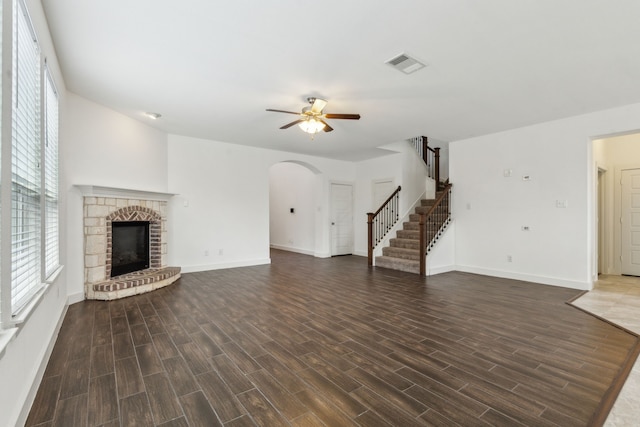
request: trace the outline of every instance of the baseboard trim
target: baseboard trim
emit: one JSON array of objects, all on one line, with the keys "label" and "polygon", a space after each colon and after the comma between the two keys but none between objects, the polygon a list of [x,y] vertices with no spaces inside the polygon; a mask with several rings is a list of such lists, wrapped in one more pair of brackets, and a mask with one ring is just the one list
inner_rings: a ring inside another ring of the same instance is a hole
[{"label": "baseboard trim", "polygon": [[291,246],[275,244],[270,244],[270,247],[274,249],[282,250],[291,252],[300,253],[301,254],[314,256],[315,255],[314,251],[295,247]]},{"label": "baseboard trim", "polygon": [[82,301],[86,298],[83,292],[79,292],[81,293],[76,293],[68,295],[67,300],[67,305],[71,305]]},{"label": "baseboard trim", "polygon": [[24,425],[26,422],[37,393],[43,378],[51,355],[68,309],[68,305],[65,305],[58,320],[51,336],[48,344],[41,359],[40,364],[36,372],[35,377],[30,388],[19,415],[19,417],[17,425]]},{"label": "baseboard trim", "polygon": [[563,279],[543,276],[525,274],[519,273],[478,267],[472,266],[456,265],[454,270],[483,275],[537,283],[539,284],[563,287],[580,290],[587,290],[591,289],[591,283],[587,281],[583,282]]},{"label": "baseboard trim", "polygon": [[447,266],[443,266],[429,267],[427,269],[427,276],[428,276],[445,273],[449,272],[456,271],[456,269],[455,265],[445,265]]},{"label": "baseboard trim", "polygon": [[313,255],[314,257],[321,258],[330,258],[331,256],[332,255],[328,252],[314,252]]},{"label": "baseboard trim", "polygon": [[213,264],[203,265],[181,266],[182,273],[189,273],[221,269],[253,266],[269,264],[271,263],[271,258],[264,258],[262,259],[258,259],[238,261],[228,262],[224,262]]}]

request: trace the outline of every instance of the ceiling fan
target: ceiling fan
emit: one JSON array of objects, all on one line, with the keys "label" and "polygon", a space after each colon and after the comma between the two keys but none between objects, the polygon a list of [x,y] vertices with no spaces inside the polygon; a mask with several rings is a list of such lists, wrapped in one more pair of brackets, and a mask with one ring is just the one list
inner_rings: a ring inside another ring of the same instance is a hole
[{"label": "ceiling fan", "polygon": [[348,114],[324,113],[323,110],[328,101],[310,96],[307,100],[311,106],[304,107],[301,113],[275,109],[266,109],[266,111],[294,114],[300,116],[300,118],[279,128],[286,129],[297,124],[306,132],[312,134],[322,131],[330,132],[334,129],[324,120],[329,119],[339,119],[360,120],[360,114]]}]

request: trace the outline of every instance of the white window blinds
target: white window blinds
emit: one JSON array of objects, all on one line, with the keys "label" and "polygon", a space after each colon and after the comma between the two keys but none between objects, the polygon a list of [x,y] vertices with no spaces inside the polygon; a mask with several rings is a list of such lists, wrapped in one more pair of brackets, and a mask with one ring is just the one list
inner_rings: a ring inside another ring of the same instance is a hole
[{"label": "white window blinds", "polygon": [[45,100],[44,153],[44,251],[44,280],[48,278],[59,268],[59,238],[58,215],[58,96],[48,70],[45,67]]},{"label": "white window blinds", "polygon": [[31,296],[37,292],[42,285],[40,269],[41,241],[41,209],[40,196],[41,190],[40,117],[40,58],[38,46],[28,18],[21,2],[17,2],[15,9],[14,32],[13,82],[12,153],[12,204],[11,208],[12,222],[11,236],[12,246],[11,254],[12,260],[11,306],[14,314],[28,302]]}]

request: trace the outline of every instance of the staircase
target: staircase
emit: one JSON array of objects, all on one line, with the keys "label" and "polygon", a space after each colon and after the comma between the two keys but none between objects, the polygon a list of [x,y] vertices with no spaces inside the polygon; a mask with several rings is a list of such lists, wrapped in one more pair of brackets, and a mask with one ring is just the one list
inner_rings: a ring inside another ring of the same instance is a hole
[{"label": "staircase", "polygon": [[396,228],[395,224],[400,220],[399,201],[400,185],[375,213],[367,213],[368,241],[367,249],[368,267],[373,266],[426,275],[426,256],[451,221],[451,185],[448,179],[444,182],[440,181],[440,148],[429,147],[427,137],[421,136],[407,140],[415,149],[426,167],[426,176],[434,180],[436,185],[436,195],[434,199],[422,200],[420,206],[416,207],[414,213],[409,215],[409,221],[403,223],[403,230],[396,230],[396,237],[389,240],[389,246],[382,248],[383,255],[374,258],[374,250],[386,237],[387,233]]},{"label": "staircase", "polygon": [[390,238],[390,246],[382,248],[383,255],[375,258],[375,266],[385,268],[420,274],[420,257],[424,252],[420,250],[420,214],[427,214],[425,222],[425,242],[428,242],[426,249],[427,254],[450,222],[450,211],[447,204],[442,204],[446,209],[433,208],[436,201],[443,198],[443,193],[448,192],[449,188],[443,191],[438,191],[434,199],[421,200],[421,205],[415,208],[415,213],[409,215],[409,221],[403,223],[403,229],[396,232],[396,238]]}]

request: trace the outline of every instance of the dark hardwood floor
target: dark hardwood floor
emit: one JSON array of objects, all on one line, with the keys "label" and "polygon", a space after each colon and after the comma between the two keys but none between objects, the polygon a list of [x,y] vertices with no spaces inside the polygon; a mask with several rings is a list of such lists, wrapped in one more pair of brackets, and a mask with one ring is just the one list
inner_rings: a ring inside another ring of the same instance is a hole
[{"label": "dark hardwood floor", "polygon": [[379,269],[368,269],[364,257],[317,258],[274,250],[271,265],[186,274],[174,285],[151,293],[112,302],[87,301],[70,306],[28,419],[28,426],[322,426],[416,426],[423,425],[586,426],[602,408],[599,404],[617,378],[626,359],[636,345],[636,337],[564,303],[579,291],[457,272],[422,278],[411,274]]}]

